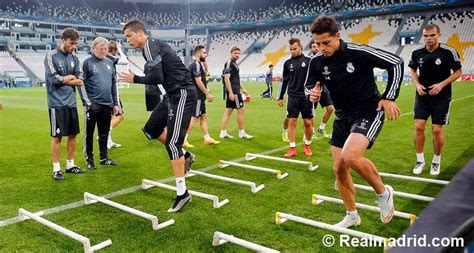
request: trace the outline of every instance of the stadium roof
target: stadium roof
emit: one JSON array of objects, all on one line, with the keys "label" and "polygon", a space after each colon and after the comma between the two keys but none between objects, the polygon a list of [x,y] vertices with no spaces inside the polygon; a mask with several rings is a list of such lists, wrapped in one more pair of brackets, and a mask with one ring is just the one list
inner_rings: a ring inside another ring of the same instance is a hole
[{"label": "stadium roof", "polygon": [[167,3],[171,4],[184,3],[207,3],[226,2],[230,2],[235,0],[110,0],[113,1],[117,2],[134,3],[147,3],[160,4]]}]

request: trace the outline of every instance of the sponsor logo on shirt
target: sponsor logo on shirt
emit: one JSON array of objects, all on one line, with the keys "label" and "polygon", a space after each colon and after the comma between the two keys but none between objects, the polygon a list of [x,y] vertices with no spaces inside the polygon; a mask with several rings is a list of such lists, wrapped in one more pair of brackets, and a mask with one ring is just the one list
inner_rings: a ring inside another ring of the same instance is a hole
[{"label": "sponsor logo on shirt", "polygon": [[419,58],[418,63],[420,66],[421,67],[423,63],[424,63],[423,58]]}]

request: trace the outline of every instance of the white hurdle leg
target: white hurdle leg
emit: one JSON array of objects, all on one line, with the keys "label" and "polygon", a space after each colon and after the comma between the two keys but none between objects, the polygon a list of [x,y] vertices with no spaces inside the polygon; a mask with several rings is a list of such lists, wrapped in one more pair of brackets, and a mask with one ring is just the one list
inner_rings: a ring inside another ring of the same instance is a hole
[{"label": "white hurdle leg", "polygon": [[279,251],[256,244],[227,234],[217,231],[214,233],[212,245],[214,246],[218,246],[228,242],[232,242],[233,243],[258,252],[263,252],[278,253]]},{"label": "white hurdle leg", "polygon": [[219,163],[221,168],[232,166],[250,169],[260,171],[272,173],[277,175],[277,179],[280,180],[288,176],[288,173],[281,174],[283,173],[279,170],[271,169],[263,167],[250,165],[244,164],[239,163],[235,162],[220,160],[220,162]]},{"label": "white hurdle leg", "polygon": [[449,183],[449,181],[433,179],[420,177],[407,176],[403,175],[388,173],[379,172],[379,175],[382,177],[388,177],[402,179],[413,181],[429,183],[444,185],[450,184]]},{"label": "white hurdle leg", "polygon": [[[396,191],[393,191],[393,195],[402,197],[414,199],[422,201],[430,202],[434,200],[434,198],[426,196],[408,193]],[[355,184],[354,183],[354,187],[358,189],[369,191],[374,191],[374,189],[372,187],[363,185]]]},{"label": "white hurdle leg", "polygon": [[320,165],[315,165],[313,166],[312,162],[297,160],[285,158],[271,156],[256,154],[250,153],[246,153],[246,160],[252,160],[256,158],[260,158],[270,160],[280,161],[283,162],[299,164],[306,165],[310,171],[313,171],[320,167],[318,166]]},{"label": "white hurdle leg", "polygon": [[[223,201],[219,201],[219,197],[215,195],[207,194],[190,190],[189,189],[189,193],[192,195],[210,200],[213,202],[213,207],[215,208],[219,208],[228,203],[229,203],[229,199],[224,199]],[[149,180],[147,179],[143,179],[142,182],[142,186],[141,184],[142,189],[148,189],[154,187],[158,187],[170,190],[176,191],[176,187],[158,182]]]},{"label": "white hurdle leg", "polygon": [[84,252],[87,253],[93,252],[99,250],[112,244],[112,241],[109,239],[94,246],[91,246],[89,238],[83,236],[63,227],[45,219],[39,216],[39,213],[34,214],[22,208],[18,210],[20,220],[32,219],[52,229],[73,239],[82,243],[83,244]]},{"label": "white hurdle leg", "polygon": [[154,230],[158,230],[166,227],[171,225],[175,223],[174,219],[172,219],[162,223],[159,223],[158,220],[157,216],[146,213],[141,211],[121,204],[116,202],[114,202],[104,197],[100,197],[90,193],[86,192],[84,194],[84,201],[86,205],[87,205],[99,202],[113,207],[118,209],[132,214],[149,220],[152,222],[152,227]]},{"label": "white hurdle leg", "polygon": [[372,241],[376,242],[386,250],[388,247],[388,243],[389,243],[388,239],[383,237],[346,228],[338,227],[334,225],[329,224],[308,219],[289,214],[284,213],[280,212],[276,212],[275,216],[275,220],[276,224],[281,224],[289,220],[299,223],[309,225],[323,229],[349,235],[352,236],[362,238],[366,238]]},{"label": "white hurdle leg", "polygon": [[252,193],[256,193],[261,190],[265,187],[263,183],[257,187],[255,182],[253,182],[227,177],[212,174],[198,171],[194,170],[190,170],[189,173],[192,174],[198,175],[214,179],[232,183],[250,186],[251,190]]},{"label": "white hurdle leg", "polygon": [[[316,194],[312,194],[312,204],[316,205],[321,203],[325,201],[333,203],[342,205],[344,204],[343,200],[326,196]],[[410,220],[410,224],[411,224],[415,221],[417,217],[416,215],[398,211],[395,211],[393,215],[397,217],[408,219]],[[380,208],[373,206],[357,203],[356,202],[356,207],[358,208],[376,212],[380,212]]]}]

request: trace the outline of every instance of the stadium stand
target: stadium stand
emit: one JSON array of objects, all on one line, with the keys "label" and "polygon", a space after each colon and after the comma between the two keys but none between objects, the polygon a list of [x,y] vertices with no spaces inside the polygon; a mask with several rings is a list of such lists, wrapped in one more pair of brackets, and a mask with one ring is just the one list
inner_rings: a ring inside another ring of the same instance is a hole
[{"label": "stadium stand", "polygon": [[[465,70],[471,71],[474,67],[472,59],[463,55],[472,55],[473,34],[471,31],[473,10],[450,12],[443,11],[431,12],[424,14],[399,14],[387,16],[372,15],[372,17],[341,19],[342,38],[346,41],[372,45],[402,56],[407,64],[412,50],[422,45],[420,29],[429,22],[440,24],[443,34],[441,41],[454,47],[460,52]],[[166,40],[182,59],[189,56],[196,45],[200,44],[208,46],[208,61],[211,74],[219,77],[224,63],[229,57],[228,48],[236,43],[241,49],[241,71],[244,76],[258,76],[265,73],[270,63],[275,65],[274,72],[276,76],[281,75],[283,62],[290,56],[287,44],[290,37],[300,38],[306,51],[311,35],[307,24],[300,24],[254,28],[235,30],[230,29],[201,31],[187,37],[187,50],[184,38]],[[150,2],[127,2],[117,5],[111,0],[104,1],[82,0],[65,5],[61,0],[16,0],[0,2],[0,10],[11,14],[34,15],[38,14],[51,18],[76,19],[85,22],[99,21],[118,24],[130,19],[140,18],[150,25],[182,25],[184,13],[180,5],[175,3],[157,4]],[[303,2],[295,0],[277,1],[253,1],[237,0],[233,4],[225,2],[206,3],[192,3],[189,7],[189,24],[207,24],[254,22],[277,18],[292,18],[329,12],[333,10],[333,2],[328,0]],[[18,50],[18,55],[27,68],[40,80],[44,80],[42,64],[38,64],[38,60],[43,58],[45,50],[56,47],[60,36],[59,32],[68,25],[61,26],[42,23],[35,24],[22,22],[8,24],[0,22],[0,40],[6,40]],[[94,38],[100,36],[115,40],[126,41],[121,29],[114,26],[109,29],[95,27],[85,24],[77,27],[81,37],[77,54],[82,57],[86,55]],[[346,10],[404,4],[407,0],[379,0],[369,2],[354,0],[344,1],[342,8]],[[132,70],[142,74],[143,59],[140,53],[123,42],[124,51],[129,55]],[[407,45],[400,44],[400,36],[413,36]]]}]

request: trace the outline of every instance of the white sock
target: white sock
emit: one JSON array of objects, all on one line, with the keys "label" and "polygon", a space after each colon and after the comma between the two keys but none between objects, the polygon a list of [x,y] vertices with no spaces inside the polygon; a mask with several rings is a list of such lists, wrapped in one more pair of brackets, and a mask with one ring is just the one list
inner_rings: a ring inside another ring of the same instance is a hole
[{"label": "white sock", "polygon": [[177,195],[179,196],[183,195],[186,191],[185,177],[177,177],[175,178],[177,190]]},{"label": "white sock", "polygon": [[379,194],[377,194],[378,200],[381,201],[386,201],[387,199],[390,195],[388,190],[385,186],[385,189],[383,193]]},{"label": "white sock", "polygon": [[204,136],[204,140],[206,141],[210,141],[211,138],[209,134],[205,135]]},{"label": "white sock", "polygon": [[62,170],[60,168],[60,164],[58,161],[57,163],[53,163],[53,171],[56,172]]},{"label": "white sock", "polygon": [[305,137],[305,145],[311,145],[311,140],[307,140]]},{"label": "white sock", "polygon": [[416,153],[417,161],[418,162],[420,162],[425,163],[424,154],[425,153]]},{"label": "white sock", "polygon": [[442,155],[434,155],[433,158],[432,163],[440,164],[441,156]]},{"label": "white sock", "polygon": [[296,143],[295,142],[291,142],[289,143],[290,147],[291,148],[295,148],[296,147]]},{"label": "white sock", "polygon": [[189,134],[186,133],[185,137],[185,141],[186,139],[187,141]]},{"label": "white sock", "polygon": [[318,130],[324,131],[325,129],[326,124],[324,123],[320,123],[319,129]]},{"label": "white sock", "polygon": [[353,211],[346,211],[346,215],[348,216],[353,220],[355,220],[359,217],[358,212],[357,210]]},{"label": "white sock", "polygon": [[66,164],[67,166],[66,165],[67,169],[68,169],[75,166],[74,161],[74,159],[70,160],[66,160]]},{"label": "white sock", "polygon": [[241,135],[241,136],[246,134],[244,129],[240,129],[239,131],[239,135]]},{"label": "white sock", "polygon": [[113,127],[110,127],[109,133],[110,135],[113,129]]},{"label": "white sock", "polygon": [[227,135],[227,131],[225,130],[221,130],[220,135],[223,136],[223,135]]},{"label": "white sock", "polygon": [[283,129],[283,133],[286,134],[288,134],[288,130],[287,129]]}]

